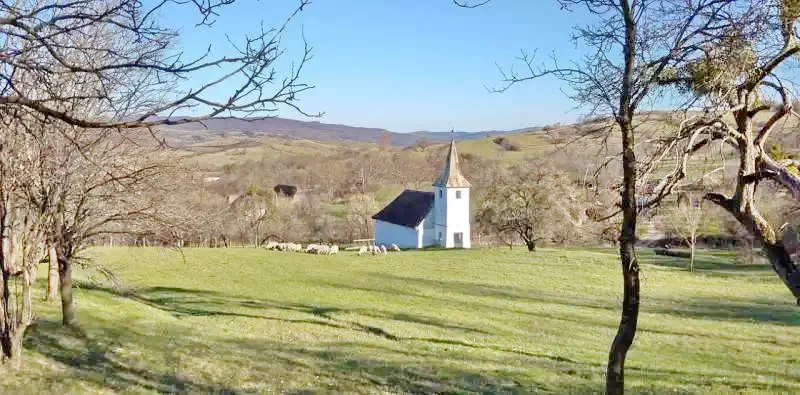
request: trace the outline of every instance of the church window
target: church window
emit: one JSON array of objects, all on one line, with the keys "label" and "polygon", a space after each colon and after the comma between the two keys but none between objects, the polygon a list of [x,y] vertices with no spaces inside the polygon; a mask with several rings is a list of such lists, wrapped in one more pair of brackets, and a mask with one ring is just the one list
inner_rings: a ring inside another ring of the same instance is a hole
[{"label": "church window", "polygon": [[442,190],[439,190],[439,198],[442,198],[443,197],[443,193]]},{"label": "church window", "polygon": [[461,191],[456,191],[456,199],[461,199]]}]

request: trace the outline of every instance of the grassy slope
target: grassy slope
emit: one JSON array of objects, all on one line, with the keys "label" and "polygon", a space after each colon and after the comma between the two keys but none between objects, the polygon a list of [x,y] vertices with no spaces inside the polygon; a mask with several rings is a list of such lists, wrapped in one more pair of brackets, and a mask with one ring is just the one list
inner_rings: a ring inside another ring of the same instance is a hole
[{"label": "grassy slope", "polygon": [[321,142],[309,140],[295,140],[278,137],[265,137],[257,139],[234,139],[226,138],[189,146],[182,149],[186,156],[199,165],[210,167],[221,167],[226,164],[241,163],[249,160],[256,161],[266,158],[283,157],[291,157],[297,155],[313,155],[324,156],[337,154],[346,148],[369,147],[374,147],[374,145],[355,142],[340,143],[330,142]]},{"label": "grassy slope", "polygon": [[[59,327],[57,306],[38,303],[39,324],[27,337],[26,371],[15,377],[0,376],[0,387],[7,393],[53,393],[185,391],[196,392],[244,391],[399,392],[601,392],[606,353],[617,324],[620,285],[613,251],[542,250],[534,254],[503,250],[402,252],[383,257],[357,257],[350,253],[332,257],[271,253],[253,249],[185,250],[185,262],[176,251],[153,249],[94,249],[100,263],[112,268],[129,292],[117,292],[98,284],[77,290],[77,306],[85,334],[72,334]],[[800,392],[800,315],[782,285],[766,266],[733,267],[730,255],[702,255],[695,274],[673,267],[682,263],[647,254],[643,256],[643,308],[639,333],[629,359],[627,384],[631,392]]]}]

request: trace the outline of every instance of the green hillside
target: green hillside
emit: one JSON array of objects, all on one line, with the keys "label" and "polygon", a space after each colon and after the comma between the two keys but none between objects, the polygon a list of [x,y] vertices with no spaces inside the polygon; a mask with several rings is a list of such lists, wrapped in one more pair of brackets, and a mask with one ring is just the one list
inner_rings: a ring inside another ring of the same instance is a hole
[{"label": "green hillside", "polygon": [[[76,299],[82,330],[74,333],[61,327],[58,306],[41,302],[43,281],[34,298],[39,321],[26,337],[25,370],[0,378],[3,393],[152,393],[159,392],[226,393],[589,393],[602,392],[607,351],[619,318],[620,279],[614,250],[543,250],[532,254],[517,249],[401,252],[382,257],[359,257],[352,253],[328,256],[270,252],[259,249],[190,249],[182,251],[140,248],[91,250],[96,262],[115,272],[118,288],[94,272],[80,271]],[[626,366],[626,389],[631,393],[800,393],[800,362],[797,357],[799,317],[793,299],[767,265],[735,265],[729,253],[701,253],[695,274],[683,269],[685,262],[644,253],[642,257],[643,292],[640,328]]]}]

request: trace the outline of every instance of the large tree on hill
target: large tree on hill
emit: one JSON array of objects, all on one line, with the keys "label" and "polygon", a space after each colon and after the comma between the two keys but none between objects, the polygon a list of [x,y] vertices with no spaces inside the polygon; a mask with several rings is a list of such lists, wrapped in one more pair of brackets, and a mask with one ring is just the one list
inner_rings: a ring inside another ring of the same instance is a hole
[{"label": "large tree on hill", "polygon": [[661,196],[681,187],[693,170],[691,158],[717,144],[737,157],[737,173],[733,188],[726,192],[722,187],[704,197],[725,210],[743,226],[760,244],[775,271],[800,304],[800,272],[778,233],[780,229],[769,222],[760,211],[756,192],[760,183],[773,182],[783,188],[785,195],[775,195],[770,198],[800,201],[800,161],[775,158],[768,145],[770,139],[796,112],[796,98],[791,89],[796,83],[796,56],[800,51],[800,38],[797,31],[797,22],[800,15],[800,2],[792,0],[741,1],[716,18],[723,18],[726,28],[724,36],[702,47],[702,52],[678,64],[662,81],[664,85],[678,88],[694,104],[692,113],[688,111],[673,136],[663,139],[663,143],[650,159],[646,169],[651,172],[665,156],[678,159],[673,170],[659,182],[656,192]]},{"label": "large tree on hill", "polygon": [[[604,133],[607,137],[619,135],[622,176],[618,186],[621,198],[615,213],[623,216],[618,240],[623,281],[623,300],[620,324],[610,350],[606,379],[606,392],[615,394],[624,392],[624,364],[627,353],[633,343],[638,321],[640,289],[639,268],[635,247],[638,211],[644,206],[658,204],[661,197],[650,199],[646,205],[637,204],[637,176],[640,172],[637,162],[635,139],[641,124],[635,117],[646,106],[660,99],[660,83],[675,67],[702,50],[704,43],[716,41],[726,22],[716,16],[733,6],[729,0],[557,0],[558,4],[567,10],[580,8],[591,16],[595,22],[575,29],[573,36],[587,48],[584,58],[572,60],[554,59],[548,63],[537,64],[534,58],[524,52],[519,59],[523,67],[521,72],[513,68],[503,74],[504,85],[496,91],[504,91],[519,83],[547,77],[555,77],[569,84],[572,90],[569,96],[590,113],[608,116],[608,120],[603,127],[593,129],[592,134]],[[471,2],[467,0],[454,0],[458,5],[471,7],[488,4],[489,0]]]},{"label": "large tree on hill", "polygon": [[536,251],[537,241],[549,238],[555,238],[559,232],[577,231],[585,212],[582,205],[586,204],[578,197],[577,190],[568,176],[542,164],[519,164],[494,176],[481,202],[475,217],[481,228],[502,238],[512,235],[523,241],[529,251]]}]

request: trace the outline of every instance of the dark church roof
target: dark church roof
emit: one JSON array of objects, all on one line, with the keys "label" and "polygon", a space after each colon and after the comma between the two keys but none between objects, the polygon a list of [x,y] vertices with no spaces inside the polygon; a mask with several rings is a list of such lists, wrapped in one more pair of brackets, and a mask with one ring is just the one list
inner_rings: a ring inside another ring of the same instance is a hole
[{"label": "dark church roof", "polygon": [[435,196],[433,192],[426,192],[410,190],[405,190],[393,201],[372,217],[374,219],[398,225],[412,228],[418,226],[427,215],[433,206]]}]

